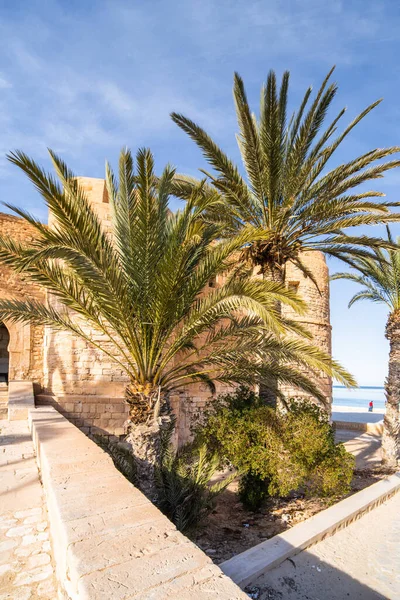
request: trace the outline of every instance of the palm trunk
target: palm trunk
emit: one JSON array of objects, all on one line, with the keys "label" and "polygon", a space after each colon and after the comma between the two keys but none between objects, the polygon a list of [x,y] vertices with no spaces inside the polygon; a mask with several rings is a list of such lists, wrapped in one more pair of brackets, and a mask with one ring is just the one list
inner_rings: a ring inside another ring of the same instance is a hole
[{"label": "palm trunk", "polygon": [[386,336],[390,343],[389,364],[389,369],[388,376],[385,387],[386,393],[386,410],[384,420],[384,427],[382,443],[383,451],[383,463],[389,467],[396,468],[400,460],[400,416],[399,412],[400,398],[400,311],[396,311],[390,315],[386,329]]},{"label": "palm trunk", "polygon": [[170,413],[168,399],[162,395],[159,388],[151,393],[132,391],[132,387],[128,387],[126,391],[126,400],[130,407],[130,420],[126,440],[131,446],[136,466],[136,477],[138,486],[147,497],[153,501],[157,499],[156,480],[156,469],[161,463],[163,444],[163,433],[172,430],[174,422]]},{"label": "palm trunk", "polygon": [[150,500],[155,501],[157,496],[155,477],[156,467],[160,464],[162,444],[161,437],[161,428],[159,422],[154,422],[150,424],[129,424],[128,433],[126,440],[131,446],[133,454],[135,458],[136,476],[137,484],[140,489]]}]

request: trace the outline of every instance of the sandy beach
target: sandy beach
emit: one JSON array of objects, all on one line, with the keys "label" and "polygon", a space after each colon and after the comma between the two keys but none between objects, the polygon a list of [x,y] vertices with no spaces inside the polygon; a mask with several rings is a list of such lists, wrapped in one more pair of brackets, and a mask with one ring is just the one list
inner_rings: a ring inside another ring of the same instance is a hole
[{"label": "sandy beach", "polygon": [[383,408],[376,408],[372,413],[366,408],[347,406],[340,406],[333,404],[332,407],[332,417],[333,421],[345,421],[367,423],[377,423],[383,420],[385,409]]}]

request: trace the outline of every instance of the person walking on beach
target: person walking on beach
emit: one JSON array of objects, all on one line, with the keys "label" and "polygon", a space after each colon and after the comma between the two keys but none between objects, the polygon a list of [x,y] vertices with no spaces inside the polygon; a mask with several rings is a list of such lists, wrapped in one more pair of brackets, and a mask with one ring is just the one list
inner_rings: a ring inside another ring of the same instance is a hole
[{"label": "person walking on beach", "polygon": [[372,399],[369,403],[368,411],[371,412],[373,412],[373,403]]}]

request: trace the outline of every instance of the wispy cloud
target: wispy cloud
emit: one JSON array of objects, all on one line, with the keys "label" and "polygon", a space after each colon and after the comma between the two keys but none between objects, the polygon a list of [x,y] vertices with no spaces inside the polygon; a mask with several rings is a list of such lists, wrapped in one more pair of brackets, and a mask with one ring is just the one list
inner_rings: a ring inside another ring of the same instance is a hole
[{"label": "wispy cloud", "polygon": [[[99,0],[94,11],[84,4],[71,7],[55,0],[33,0],[22,13],[8,8],[2,15],[0,33],[5,51],[0,73],[0,124],[2,128],[0,151],[2,155],[11,148],[21,147],[42,161],[49,145],[64,155],[80,173],[101,172],[105,156],[113,156],[122,145],[151,145],[162,162],[170,159],[182,169],[196,170],[200,155],[170,120],[169,113],[174,110],[184,113],[200,123],[220,141],[229,152],[236,153],[234,136],[235,124],[231,95],[232,73],[237,68],[245,77],[251,99],[256,107],[260,85],[270,67],[292,69],[292,91],[298,95],[311,81],[318,83],[332,62],[338,62],[340,78],[350,93],[355,112],[365,101],[366,91],[375,99],[376,91],[370,88],[370,78],[362,78],[360,70],[367,61],[380,78],[381,61],[377,41],[384,39],[389,46],[400,20],[399,15],[390,15],[390,4],[357,0],[349,5],[338,0],[323,4],[318,0],[291,0],[287,2],[256,0],[175,0],[173,4],[155,0],[151,3],[131,3],[126,0]],[[0,176],[12,185],[13,173],[0,158]],[[365,138],[354,138],[354,146],[363,146]],[[394,133],[392,123],[387,132],[388,139]],[[393,90],[385,80],[384,85],[394,94]]]},{"label": "wispy cloud", "polygon": [[12,85],[10,81],[9,81],[0,74],[0,89],[7,89],[12,87]]},{"label": "wispy cloud", "polygon": [[[181,171],[194,175],[203,163],[199,150],[169,119],[172,110],[184,113],[202,125],[234,159],[239,159],[235,138],[236,125],[231,91],[233,71],[237,70],[244,77],[251,105],[257,110],[260,87],[270,69],[291,69],[291,101],[294,107],[310,84],[318,85],[332,64],[338,64],[336,76],[341,85],[334,109],[349,106],[344,122],[349,122],[366,104],[384,95],[385,101],[346,142],[337,157],[337,163],[374,147],[399,144],[400,124],[398,104],[400,67],[398,63],[400,14],[398,3],[388,0],[329,0],[188,0],[133,2],[129,0],[97,0],[93,2],[66,2],[62,0],[30,0],[26,2],[2,2],[0,10],[0,37],[2,44],[0,63],[0,199],[23,206],[45,220],[46,214],[43,202],[18,170],[7,162],[5,155],[10,149],[21,148],[48,168],[47,146],[59,152],[77,174],[103,177],[105,157],[114,162],[120,147],[151,145],[159,167],[170,161]],[[339,354],[352,369],[352,357],[358,354],[349,324],[343,336],[334,339]],[[338,281],[332,292],[332,305],[342,307],[332,316],[339,332],[347,300]],[[393,170],[385,180],[378,180],[378,188],[387,192],[388,199],[398,200],[399,174]],[[368,328],[368,343],[377,368],[376,381],[385,370],[384,358],[373,353],[380,343],[376,336],[372,339]],[[372,362],[366,367],[353,366],[355,373],[363,382],[363,369],[372,372]],[[360,328],[372,319],[363,316]]]}]

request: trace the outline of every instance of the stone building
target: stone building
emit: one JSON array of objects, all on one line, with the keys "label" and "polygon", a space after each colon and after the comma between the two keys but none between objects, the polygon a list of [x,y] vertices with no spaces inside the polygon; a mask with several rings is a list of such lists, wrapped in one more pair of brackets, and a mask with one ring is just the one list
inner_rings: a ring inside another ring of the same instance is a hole
[{"label": "stone building", "polygon": [[[0,325],[0,410],[5,410],[7,395],[7,381],[33,381],[36,403],[52,404],[86,433],[95,432],[119,436],[124,434],[124,424],[128,415],[128,408],[123,399],[127,378],[123,371],[114,364],[97,348],[67,332],[55,331],[48,327],[5,323]],[[329,286],[328,271],[323,254],[316,252],[304,254],[303,259],[318,281],[319,291],[310,279],[306,279],[295,267],[289,266],[287,280],[310,305],[309,315],[300,319],[312,332],[316,343],[327,352],[331,352],[331,329],[329,319]],[[177,435],[180,443],[186,441],[190,434],[190,424],[194,414],[202,410],[210,397],[209,389],[200,383],[172,398],[172,405],[177,417]],[[36,286],[27,282],[4,267],[0,267],[0,297],[21,299],[27,297],[44,301],[43,292]],[[103,179],[80,178],[80,183],[107,228],[110,224],[110,213],[105,183]],[[12,237],[22,241],[33,239],[34,230],[20,218],[0,213],[0,235]],[[317,382],[328,398],[331,399],[331,379],[322,375]],[[89,330],[88,333],[95,335],[94,341],[100,345],[105,342],[102,336]],[[284,391],[289,395],[299,396],[299,392],[288,388]],[[296,319],[300,318],[286,309],[284,314]],[[50,304],[56,301],[50,296],[46,299]],[[48,225],[52,226],[51,214]],[[220,386],[218,391],[227,390]]]}]

